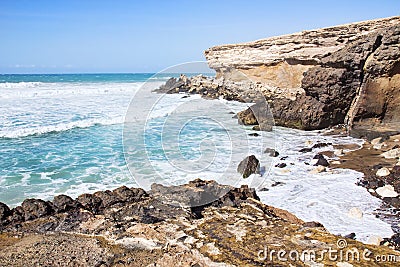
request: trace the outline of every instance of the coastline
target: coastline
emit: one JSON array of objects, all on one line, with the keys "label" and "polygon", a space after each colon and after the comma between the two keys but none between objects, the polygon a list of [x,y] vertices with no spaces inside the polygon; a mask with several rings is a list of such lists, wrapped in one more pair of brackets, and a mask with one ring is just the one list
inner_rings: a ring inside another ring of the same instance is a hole
[{"label": "coastline", "polygon": [[[287,259],[285,264],[292,263],[297,265],[322,264],[333,264],[339,259],[321,256],[321,252],[329,248],[345,253],[349,250],[362,252],[369,250],[368,258],[354,258],[351,262],[356,266],[367,266],[379,255],[392,255],[399,258],[400,254],[384,246],[367,245],[351,239],[333,235],[327,232],[320,223],[312,222],[304,222],[288,212],[262,204],[253,190],[245,186],[238,188],[220,185],[212,181],[195,180],[186,185],[170,187],[155,184],[150,192],[140,189],[121,187],[112,191],[105,191],[92,194],[85,194],[74,200],[66,196],[58,196],[51,202],[36,200],[27,200],[17,209],[23,216],[17,217],[15,210],[10,217],[13,222],[2,226],[2,233],[0,237],[0,264],[18,266],[28,262],[35,264],[49,264],[56,266],[67,264],[75,264],[91,266],[142,266],[152,264],[159,266],[171,266],[178,263],[190,266],[234,266],[271,264],[281,259],[268,255],[268,251],[285,248],[298,253]],[[204,206],[196,206],[204,197],[222,190],[227,190],[225,196]],[[302,252],[311,250],[321,257],[317,260],[305,258]],[[170,205],[172,200],[182,204],[191,203],[193,207]],[[278,239],[280,246],[273,245]],[[383,262],[384,267],[392,264]]]},{"label": "coastline", "polygon": [[[258,158],[251,173],[232,186],[213,179],[185,181],[179,177],[180,185],[168,186],[152,182],[150,189],[121,187],[114,189],[81,194],[75,199],[65,195],[56,195],[52,201],[29,198],[13,209],[0,202],[0,265],[24,265],[27,261],[40,265],[126,266],[172,266],[180,264],[191,266],[236,266],[273,264],[315,266],[338,264],[336,259],[322,257],[319,261],[304,255],[284,260],[272,258],[266,251],[284,249],[292,251],[341,251],[347,255],[348,250],[371,253],[367,257],[351,260],[351,266],[377,266],[378,256],[391,255],[400,261],[400,196],[400,165],[400,135],[395,135],[398,116],[397,96],[400,73],[397,51],[394,44],[400,37],[399,25],[400,17],[389,18],[299,33],[244,44],[215,47],[205,52],[209,64],[218,74],[212,78],[202,76],[171,78],[155,92],[163,94],[179,94],[174,101],[179,104],[201,97],[211,101],[236,101],[248,104],[248,108],[237,113],[226,112],[224,119],[232,123],[233,118],[244,127],[245,138],[262,141],[263,133],[272,135],[278,133],[275,143],[257,155],[259,159],[266,156],[272,159],[267,166],[260,166]],[[145,118],[149,115],[147,107],[148,102],[126,114]],[[246,185],[254,178],[262,177],[265,172],[270,174],[256,190]],[[248,55],[247,51],[253,53],[249,63],[242,57]],[[270,51],[266,58],[259,52],[264,48]],[[171,112],[156,116],[168,118]],[[311,35],[321,42],[309,41]],[[392,262],[383,262],[382,266],[391,266]],[[160,144],[156,137],[153,148]],[[133,152],[142,151],[134,145]],[[347,134],[365,139],[354,139]],[[376,25],[366,30],[366,25]],[[368,234],[367,230],[379,234]],[[146,164],[132,161],[142,166]]]}]

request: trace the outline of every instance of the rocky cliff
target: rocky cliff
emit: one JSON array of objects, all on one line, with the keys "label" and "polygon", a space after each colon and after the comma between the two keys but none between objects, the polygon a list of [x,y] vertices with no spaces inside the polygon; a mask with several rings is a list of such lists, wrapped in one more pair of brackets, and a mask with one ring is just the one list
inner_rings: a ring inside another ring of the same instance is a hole
[{"label": "rocky cliff", "polygon": [[398,105],[400,85],[400,17],[393,17],[307,31],[240,44],[216,46],[204,51],[210,67],[217,71],[217,78],[234,81],[239,81],[247,78],[268,88],[275,93],[265,95],[272,108],[277,125],[306,129],[319,129],[334,125],[346,123],[352,129],[398,131],[400,106]]}]

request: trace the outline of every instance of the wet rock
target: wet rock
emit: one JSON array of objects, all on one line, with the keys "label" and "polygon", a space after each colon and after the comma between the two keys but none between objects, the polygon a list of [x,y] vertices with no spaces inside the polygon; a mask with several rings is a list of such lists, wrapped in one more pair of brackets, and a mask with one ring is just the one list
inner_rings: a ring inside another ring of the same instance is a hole
[{"label": "wet rock", "polygon": [[304,153],[311,152],[312,150],[312,148],[303,148],[299,150],[299,152]]},{"label": "wet rock", "polygon": [[284,168],[288,165],[285,163],[279,163],[275,165],[275,167],[280,168]]},{"label": "wet rock", "polygon": [[343,236],[346,238],[347,238],[355,240],[356,234],[354,233],[350,233],[350,234]]},{"label": "wet rock", "polygon": [[388,168],[384,167],[382,168],[380,168],[376,173],[377,176],[382,177],[390,175],[390,172]]},{"label": "wet rock", "polygon": [[85,209],[95,214],[99,214],[102,209],[102,202],[101,198],[98,197],[91,194],[82,194],[77,198],[77,202]]},{"label": "wet rock", "polygon": [[377,137],[379,138],[376,138],[372,140],[371,140],[370,144],[371,142],[371,146],[372,144],[373,146],[382,142],[382,137]]},{"label": "wet rock", "polygon": [[13,222],[21,222],[25,220],[24,213],[24,211],[22,207],[20,206],[14,207],[11,211],[10,221]]},{"label": "wet rock", "polygon": [[270,157],[277,157],[279,156],[279,152],[274,149],[270,148],[266,148],[264,151],[264,153],[268,154]]},{"label": "wet rock", "polygon": [[49,215],[53,213],[54,211],[52,207],[48,202],[38,199],[27,199],[25,200],[24,200],[21,206],[23,210],[24,218],[26,221],[31,220]]},{"label": "wet rock", "polygon": [[261,136],[257,133],[251,133],[247,135],[252,136],[256,137]]},{"label": "wet rock", "polygon": [[251,156],[248,156],[240,162],[237,168],[237,170],[241,175],[242,173],[243,178],[247,178],[252,174],[259,174],[260,172],[260,167],[259,160],[253,155],[249,155]]},{"label": "wet rock", "polygon": [[329,165],[329,163],[322,154],[318,154],[316,155],[315,155],[313,159],[311,164],[313,164],[315,166],[323,166],[328,167]]},{"label": "wet rock", "polygon": [[303,227],[316,228],[324,228],[324,227],[321,223],[313,221],[309,222],[305,222],[303,225]]},{"label": "wet rock", "polygon": [[71,198],[71,197],[64,195],[57,195],[59,196],[55,196],[52,202],[54,208],[57,213],[64,212],[75,209],[78,207],[78,203]]}]

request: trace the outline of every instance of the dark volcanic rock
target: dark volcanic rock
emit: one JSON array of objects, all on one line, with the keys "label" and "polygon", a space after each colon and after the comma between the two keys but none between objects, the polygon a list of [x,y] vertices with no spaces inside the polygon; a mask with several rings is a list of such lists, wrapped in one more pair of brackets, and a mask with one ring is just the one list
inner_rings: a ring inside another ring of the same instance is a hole
[{"label": "dark volcanic rock", "polygon": [[271,131],[274,124],[274,119],[269,107],[268,103],[264,101],[260,101],[245,110],[238,113],[237,115],[238,119],[238,123],[244,125],[254,125],[259,126],[255,129],[265,131]]},{"label": "dark volcanic rock", "polygon": [[279,156],[279,152],[274,149],[270,148],[266,148],[264,151],[264,153],[265,153],[272,157],[277,157]]},{"label": "dark volcanic rock", "polygon": [[77,200],[83,208],[95,214],[98,214],[101,210],[102,206],[102,202],[101,198],[98,197],[91,194],[81,194],[77,199]]},{"label": "dark volcanic rock", "polygon": [[159,184],[153,184],[151,187],[151,195],[159,200],[161,200],[165,203],[186,207],[190,207],[203,206],[213,202],[220,198],[233,189],[229,186],[224,186],[220,185],[214,181],[205,181],[198,179],[190,182],[185,186],[166,186]]},{"label": "dark volcanic rock", "polygon": [[51,215],[54,211],[52,207],[48,202],[38,199],[27,199],[25,200],[24,200],[21,206],[23,210],[24,218],[26,221],[42,217],[49,215]]},{"label": "dark volcanic rock", "polygon": [[274,166],[280,168],[284,168],[288,165],[285,163],[279,163]]},{"label": "dark volcanic rock", "polygon": [[311,152],[312,150],[312,148],[303,148],[299,150],[299,152],[304,153]]},{"label": "dark volcanic rock", "polygon": [[318,154],[314,156],[314,159],[317,159],[317,162],[313,165],[315,166],[319,166],[319,165],[327,167],[329,166],[329,163],[322,154]]},{"label": "dark volcanic rock", "polygon": [[392,236],[393,237],[388,238],[384,238],[384,239],[381,243],[381,245],[384,245],[386,243],[394,249],[399,250],[400,250],[400,233],[397,233]]},{"label": "dark volcanic rock", "polygon": [[68,210],[76,209],[78,205],[79,204],[70,197],[65,195],[59,195],[53,198],[55,199],[52,202],[54,208],[56,212],[61,212],[70,211]]},{"label": "dark volcanic rock", "polygon": [[103,208],[108,207],[116,203],[120,202],[119,198],[115,195],[109,190],[105,190],[107,191],[100,191],[93,194],[93,196],[97,197],[100,199],[101,199],[102,206]]},{"label": "dark volcanic rock", "polygon": [[129,189],[129,188],[125,186],[122,186],[113,190],[113,194],[117,196],[122,202],[130,202],[137,201],[143,198],[148,196],[148,194],[143,189],[139,188],[135,188]]},{"label": "dark volcanic rock", "polygon": [[240,162],[237,168],[237,170],[241,175],[242,173],[243,178],[247,178],[252,174],[259,174],[260,172],[260,166],[259,161],[254,155],[250,155]]}]

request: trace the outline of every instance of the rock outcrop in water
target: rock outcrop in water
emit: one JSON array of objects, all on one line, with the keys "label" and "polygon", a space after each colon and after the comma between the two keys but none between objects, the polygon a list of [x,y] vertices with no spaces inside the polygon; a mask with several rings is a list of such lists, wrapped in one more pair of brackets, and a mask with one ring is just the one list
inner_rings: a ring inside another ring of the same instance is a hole
[{"label": "rock outcrop in water", "polygon": [[[337,249],[337,242],[347,242],[348,247],[361,253],[368,249],[369,262],[364,257],[350,262],[355,266],[375,266],[374,255],[400,255],[387,247],[366,245],[356,241],[329,234],[321,224],[313,222],[305,223],[288,212],[262,204],[253,190],[245,186],[238,188],[220,185],[212,181],[195,180],[185,185],[169,187],[154,184],[149,192],[136,188],[121,187],[114,190],[82,195],[75,200],[63,195],[55,197],[53,201],[45,201],[34,199],[26,200],[22,205],[10,210],[6,205],[0,204],[0,266],[23,266],[27,264],[41,266],[261,266],[274,264],[274,266],[307,266],[321,264],[335,265],[337,260],[327,257],[313,260],[301,253],[310,250],[320,253],[328,248]],[[299,252],[292,257],[281,255],[287,260],[278,260],[276,253],[270,257],[271,250],[277,251],[282,248]],[[391,266],[392,263],[384,262],[381,266]]]},{"label": "rock outcrop in water", "polygon": [[400,17],[387,18],[356,23],[280,36],[242,44],[216,46],[204,51],[209,64],[217,73],[217,78],[238,82],[247,78],[270,89],[265,95],[272,108],[276,124],[291,127],[309,130],[319,129],[338,124],[346,124],[354,130],[398,131],[400,109],[398,104],[400,95]]}]

